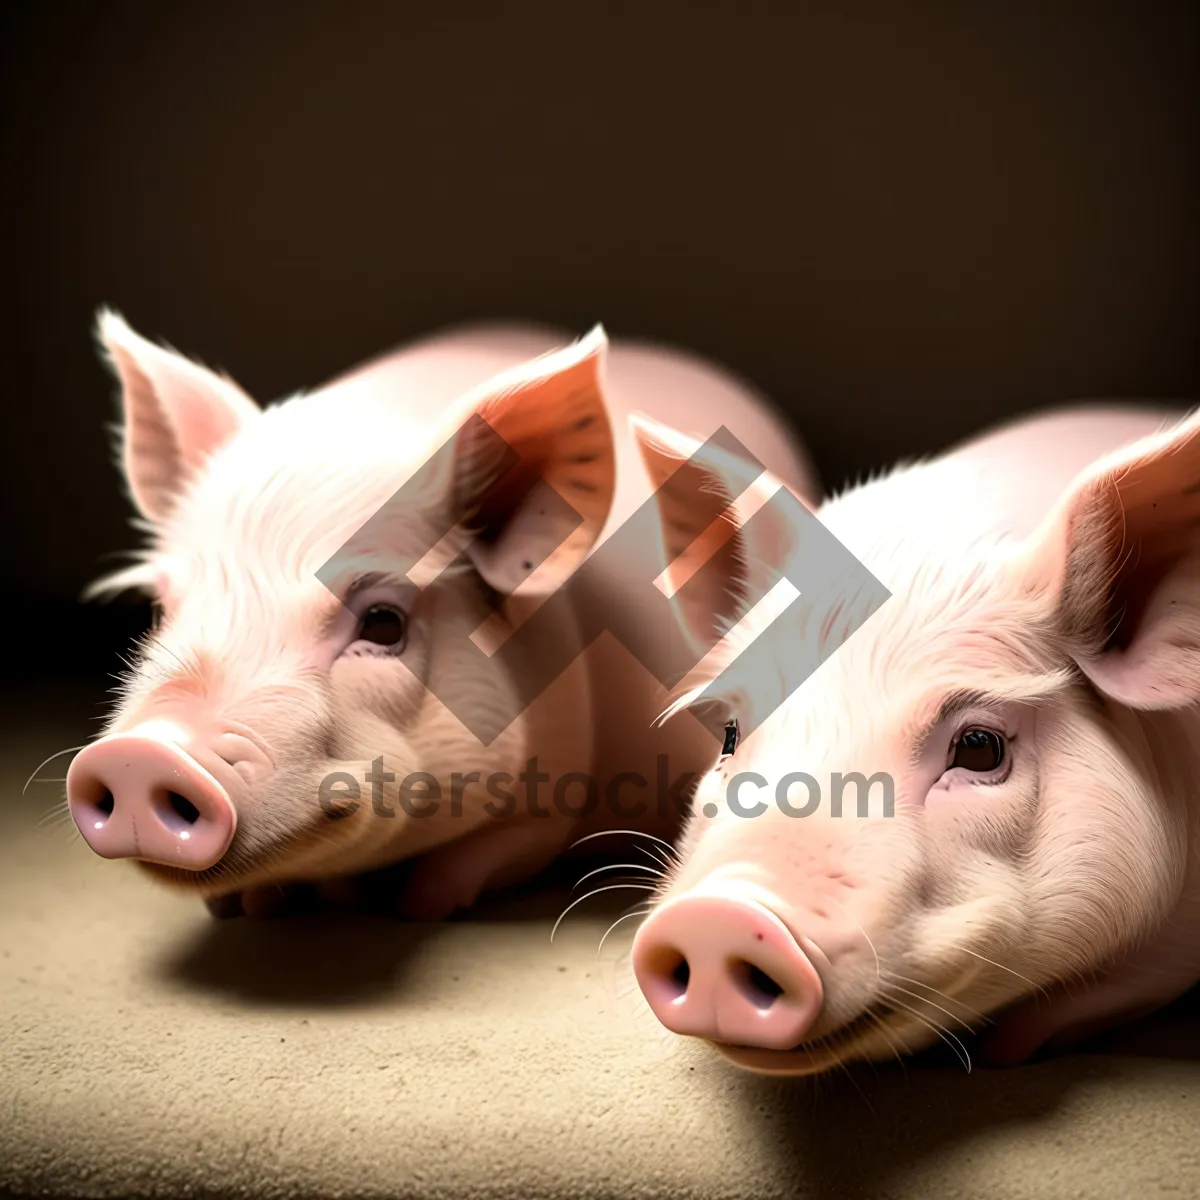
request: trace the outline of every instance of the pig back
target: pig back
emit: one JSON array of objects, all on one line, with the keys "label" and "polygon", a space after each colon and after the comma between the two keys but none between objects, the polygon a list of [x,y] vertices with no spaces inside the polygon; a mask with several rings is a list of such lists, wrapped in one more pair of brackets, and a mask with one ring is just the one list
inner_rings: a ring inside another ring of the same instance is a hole
[{"label": "pig back", "polygon": [[[815,508],[819,494],[816,475],[802,445],[769,403],[747,384],[713,364],[675,349],[618,339],[609,344],[604,387],[616,454],[616,488],[611,510],[592,557],[652,495],[652,485],[628,421],[638,412],[703,441],[724,425],[767,469]],[[411,426],[414,438],[441,436],[447,417],[466,393],[500,372],[571,343],[572,334],[549,326],[498,323],[467,326],[440,333],[370,362],[323,387],[346,409],[386,402]],[[638,645],[627,646],[603,635],[588,648],[582,663],[591,697],[591,768],[603,790],[617,773],[634,772],[653,782],[665,772],[672,777],[709,768],[717,750],[710,733],[686,712],[657,730],[653,723],[668,701],[666,689],[640,664]],[[602,555],[603,569],[585,572],[586,585],[572,587],[572,597],[585,628],[604,627],[608,613],[637,605],[647,583],[662,571],[661,546],[645,544],[632,554]],[[635,613],[622,623],[627,642],[638,638]],[[669,813],[655,826],[667,831],[675,817]]]},{"label": "pig back", "polygon": [[[958,510],[998,531],[1018,539],[1028,536],[1051,509],[1075,477],[1097,459],[1158,430],[1182,416],[1182,412],[1149,403],[1093,403],[1064,407],[1017,419],[952,446],[937,462],[966,478],[971,495],[958,497]],[[963,503],[977,494],[980,504]]]}]

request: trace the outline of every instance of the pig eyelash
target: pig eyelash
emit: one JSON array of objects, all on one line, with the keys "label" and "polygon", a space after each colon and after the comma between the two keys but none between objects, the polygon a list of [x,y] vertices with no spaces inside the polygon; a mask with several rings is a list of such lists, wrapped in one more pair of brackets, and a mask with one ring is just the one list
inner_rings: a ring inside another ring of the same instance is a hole
[{"label": "pig eyelash", "polygon": [[351,580],[342,599],[343,604],[351,606],[353,602],[362,598],[365,593],[378,590],[394,590],[409,587],[408,581],[398,576],[381,571],[372,571],[357,576]]},{"label": "pig eyelash", "polygon": [[965,719],[955,728],[950,740],[951,749],[956,745],[965,733],[974,730],[980,730],[992,733],[1007,742],[1015,740],[1016,734],[1007,732],[1003,723],[986,718],[977,717],[972,719]]}]

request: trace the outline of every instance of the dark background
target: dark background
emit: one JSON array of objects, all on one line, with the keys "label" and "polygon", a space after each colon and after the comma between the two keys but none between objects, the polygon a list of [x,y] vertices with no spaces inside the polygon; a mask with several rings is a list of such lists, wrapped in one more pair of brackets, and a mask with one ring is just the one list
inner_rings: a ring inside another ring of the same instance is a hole
[{"label": "dark background", "polygon": [[1075,398],[1198,396],[1198,5],[1191,3],[630,3],[172,3],[4,4],[0,213],[6,249],[0,418],[5,546],[0,587],[16,611],[4,670],[11,675],[103,672],[146,616],[139,605],[78,608],[75,598],[108,553],[135,545],[103,426],[114,414],[112,388],[90,340],[94,309],[113,304],[140,330],[228,370],[262,401],[311,384],[437,324],[472,317],[525,317],[675,341],[727,363],[761,386],[796,420],[829,485],[903,455],[931,451],[1001,416]]}]

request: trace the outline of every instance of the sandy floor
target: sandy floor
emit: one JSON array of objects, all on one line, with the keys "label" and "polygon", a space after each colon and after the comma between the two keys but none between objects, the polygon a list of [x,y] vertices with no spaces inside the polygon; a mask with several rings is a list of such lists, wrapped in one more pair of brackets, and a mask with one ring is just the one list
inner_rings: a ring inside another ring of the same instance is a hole
[{"label": "sandy floor", "polygon": [[21,785],[42,756],[86,737],[93,705],[24,697],[5,727],[0,790],[0,1194],[251,1196],[309,1195],[822,1197],[1184,1197],[1200,1194],[1200,1005],[1194,996],[1158,1020],[1080,1054],[1011,1071],[966,1073],[951,1060],[864,1068],[822,1081],[771,1082],[740,1075],[703,1050],[662,1033],[632,993],[624,940],[610,939],[598,961],[595,947],[614,910],[568,918],[552,947],[548,933],[562,896],[545,894],[435,929],[355,916],[213,922],[199,904],[155,890],[127,866],[96,860],[66,825],[38,821],[62,792],[59,784]]}]

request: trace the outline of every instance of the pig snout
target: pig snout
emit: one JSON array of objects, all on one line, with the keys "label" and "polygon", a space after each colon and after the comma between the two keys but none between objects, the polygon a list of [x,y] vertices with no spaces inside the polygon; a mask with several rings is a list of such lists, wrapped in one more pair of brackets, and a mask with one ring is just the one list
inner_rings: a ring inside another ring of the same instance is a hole
[{"label": "pig snout", "polygon": [[641,990],[659,1021],[670,1031],[733,1045],[779,1050],[794,1049],[814,1023],[822,1007],[823,991],[820,976],[794,935],[783,922],[757,900],[716,892],[691,892],[663,904],[641,925],[632,947],[632,966]]},{"label": "pig snout", "polygon": [[120,734],[107,736],[84,749],[73,760],[66,779],[68,809],[85,840],[96,853],[106,858],[131,858],[200,872],[217,864],[230,846],[237,823],[236,810],[228,789],[179,744],[159,736]]}]

